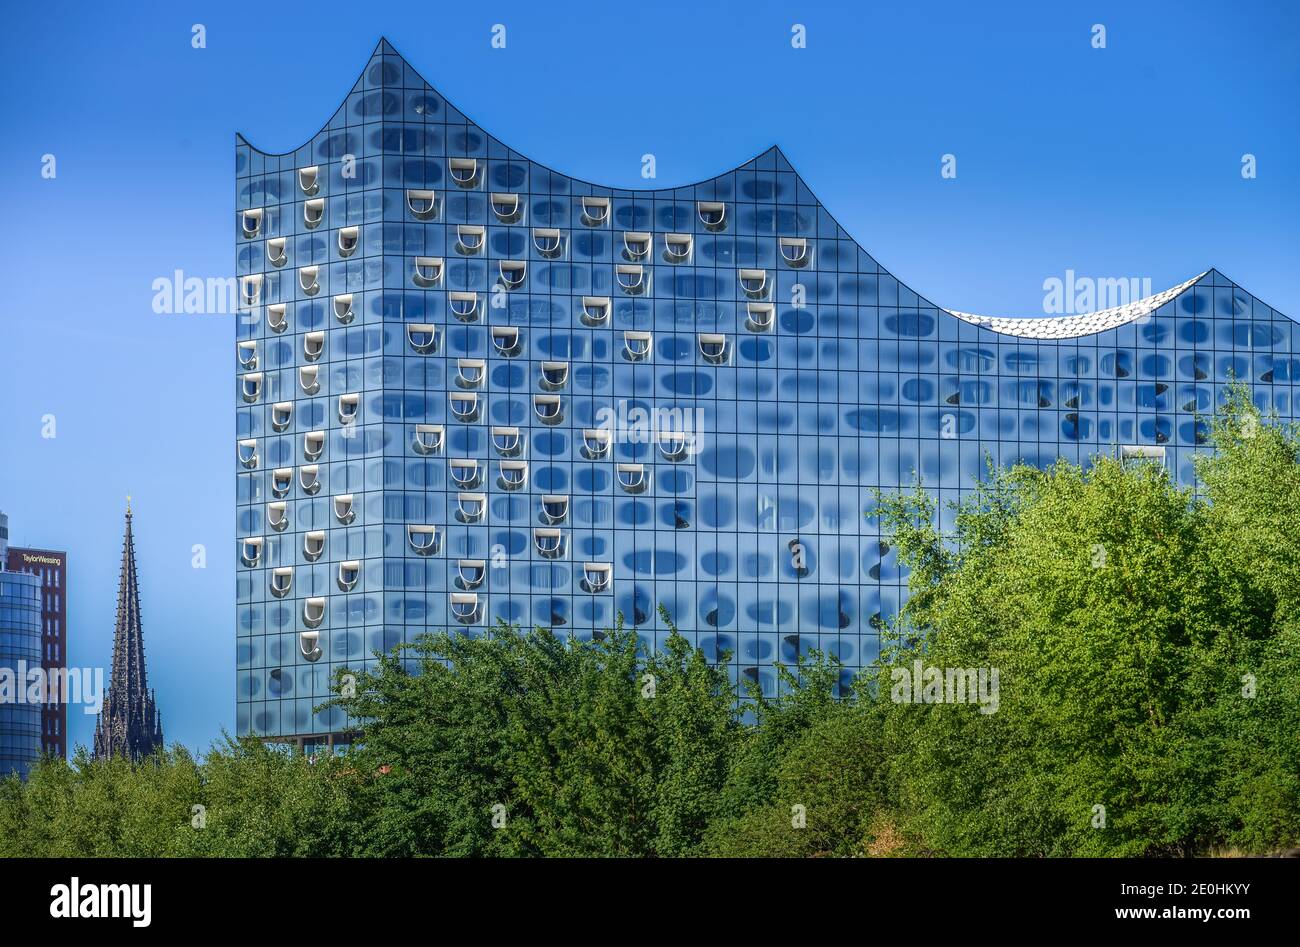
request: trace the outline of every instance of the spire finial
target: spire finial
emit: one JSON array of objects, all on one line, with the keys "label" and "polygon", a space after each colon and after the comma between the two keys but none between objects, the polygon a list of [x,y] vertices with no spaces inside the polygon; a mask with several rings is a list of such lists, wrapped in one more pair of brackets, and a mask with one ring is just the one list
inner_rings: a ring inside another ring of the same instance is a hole
[{"label": "spire finial", "polygon": [[126,496],[127,505],[126,508],[126,513],[129,517],[132,513],[131,502],[132,498],[129,492]]}]

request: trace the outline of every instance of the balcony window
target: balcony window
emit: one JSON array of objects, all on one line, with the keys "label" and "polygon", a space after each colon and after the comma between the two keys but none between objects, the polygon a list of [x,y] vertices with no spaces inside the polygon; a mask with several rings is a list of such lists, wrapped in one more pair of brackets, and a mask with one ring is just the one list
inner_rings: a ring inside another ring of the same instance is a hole
[{"label": "balcony window", "polygon": [[519,331],[517,327],[507,326],[492,327],[491,333],[493,344],[500,355],[507,357],[517,356],[521,350],[519,343]]},{"label": "balcony window", "polygon": [[313,229],[319,225],[323,219],[325,208],[325,201],[322,197],[304,202],[303,209],[305,226],[309,229]]},{"label": "balcony window", "polygon": [[260,564],[262,549],[264,541],[262,537],[246,537],[241,542],[241,561],[246,567],[255,568]]},{"label": "balcony window", "polygon": [[477,593],[468,592],[464,593],[450,593],[450,605],[452,613],[456,620],[464,624],[475,624],[478,620],[479,602]]},{"label": "balcony window", "polygon": [[683,432],[667,431],[661,431],[658,438],[660,452],[667,460],[675,462],[681,461],[688,455],[691,445],[691,436]]},{"label": "balcony window", "polygon": [[480,521],[484,515],[486,508],[486,495],[482,493],[473,493],[463,492],[457,494],[458,512],[458,518],[465,523],[474,523]]},{"label": "balcony window", "polygon": [[484,381],[486,370],[486,362],[482,359],[459,358],[457,363],[458,367],[457,384],[462,387],[473,388],[480,387]]},{"label": "balcony window", "polygon": [[270,590],[275,598],[282,598],[291,593],[293,577],[293,570],[290,566],[289,567],[275,568],[272,572],[270,583]]},{"label": "balcony window", "polygon": [[320,289],[318,278],[319,272],[319,267],[315,266],[302,267],[298,271],[299,283],[302,290],[308,296],[315,295]]},{"label": "balcony window", "polygon": [[337,240],[339,256],[345,258],[354,255],[359,243],[359,227],[354,226],[341,228],[338,232]]},{"label": "balcony window", "polygon": [[563,240],[562,232],[558,229],[552,228],[534,228],[533,233],[534,244],[539,254],[545,258],[555,258],[561,255]]},{"label": "balcony window", "polygon": [[480,467],[477,460],[469,459],[452,459],[449,465],[452,479],[461,489],[471,489],[478,486],[480,482]]},{"label": "balcony window", "polygon": [[515,223],[521,218],[521,205],[518,194],[506,193],[493,193],[490,198],[491,207],[497,218],[503,223]]},{"label": "balcony window", "polygon": [[569,371],[569,366],[568,362],[544,361],[541,365],[541,375],[540,384],[543,389],[550,391],[562,390],[567,382]]},{"label": "balcony window", "polygon": [[258,274],[244,276],[240,278],[241,298],[245,306],[254,306],[260,302],[263,282],[263,276]]},{"label": "balcony window", "polygon": [[339,563],[337,575],[337,587],[344,592],[352,591],[358,584],[361,572],[361,562],[357,560],[350,560]]},{"label": "balcony window", "polygon": [[749,302],[747,306],[747,315],[746,328],[752,332],[766,332],[772,327],[774,320],[774,305],[770,303]]},{"label": "balcony window", "polygon": [[615,469],[620,487],[627,493],[640,493],[646,489],[648,480],[644,465],[639,463],[619,463]]},{"label": "balcony window", "polygon": [[693,245],[693,237],[689,234],[670,233],[665,236],[665,258],[668,262],[676,264],[686,262],[690,257]]},{"label": "balcony window", "polygon": [[585,429],[583,433],[583,449],[586,456],[590,459],[601,459],[608,453],[612,436],[609,431],[604,429]]},{"label": "balcony window", "polygon": [[542,495],[542,513],[545,521],[551,524],[560,524],[566,519],[569,506],[569,497],[565,495]]},{"label": "balcony window", "polygon": [[441,278],[444,263],[443,258],[417,256],[414,260],[413,282],[417,285],[423,287],[430,287],[436,284]]},{"label": "balcony window", "polygon": [[588,226],[600,226],[608,219],[610,207],[610,201],[608,197],[590,196],[583,196],[582,201],[582,220]]},{"label": "balcony window", "polygon": [[762,269],[741,269],[738,274],[739,282],[744,293],[751,298],[758,299],[765,296],[768,288],[766,271]]},{"label": "balcony window", "polygon": [[444,440],[444,426],[439,424],[416,424],[414,431],[412,447],[416,453],[424,455],[435,454],[441,450]]},{"label": "balcony window", "polygon": [[449,158],[449,167],[450,177],[461,188],[472,188],[477,185],[479,176],[478,160],[474,158],[454,158]]},{"label": "balcony window", "polygon": [[325,333],[321,331],[316,331],[303,334],[303,352],[305,360],[313,362],[319,360],[322,356],[325,344]]},{"label": "balcony window", "polygon": [[501,260],[499,266],[500,284],[510,290],[516,289],[523,285],[526,277],[526,261]]},{"label": "balcony window", "polygon": [[278,334],[284,332],[287,327],[286,307],[285,304],[273,304],[267,306],[268,320],[268,325],[272,331]]},{"label": "balcony window", "polygon": [[478,588],[482,583],[486,575],[486,561],[481,559],[460,559],[457,564],[459,586],[464,589],[471,590]]},{"label": "balcony window", "polygon": [[644,269],[640,264],[619,264],[616,268],[616,278],[619,286],[627,295],[639,295],[645,291],[646,281]]},{"label": "balcony window", "polygon": [[241,397],[247,403],[256,403],[260,397],[263,380],[263,373],[259,372],[244,374],[241,378]]},{"label": "balcony window", "polygon": [[562,422],[563,418],[562,402],[558,395],[534,395],[534,407],[536,415],[542,423],[550,425]]},{"label": "balcony window", "polygon": [[319,366],[304,366],[299,369],[299,382],[301,390],[308,395],[313,395],[319,392],[321,388],[318,375],[319,373]]},{"label": "balcony window", "polygon": [[305,196],[312,197],[319,191],[319,169],[317,165],[309,167],[298,169],[298,176],[299,186]]},{"label": "balcony window", "polygon": [[805,266],[808,261],[808,247],[806,238],[788,237],[782,237],[779,242],[781,255],[785,262],[791,267],[797,268]]},{"label": "balcony window", "polygon": [[280,498],[286,497],[293,483],[293,472],[292,468],[280,468],[273,471],[272,478],[271,488],[273,496]]},{"label": "balcony window", "polygon": [[359,413],[360,394],[344,394],[339,396],[338,405],[338,418],[340,423],[345,425],[350,424],[356,419]]},{"label": "balcony window", "polygon": [[323,655],[323,651],[319,645],[319,632],[311,630],[299,632],[299,649],[302,656],[308,662],[317,662]]},{"label": "balcony window", "polygon": [[247,371],[251,371],[257,368],[257,345],[256,341],[246,341],[237,343],[237,356],[240,367]]},{"label": "balcony window", "polygon": [[354,494],[344,494],[333,497],[333,509],[336,520],[343,525],[347,525],[353,522],[356,517],[354,498]]},{"label": "balcony window", "polygon": [[707,361],[713,364],[721,364],[726,361],[728,352],[727,337],[722,334],[715,334],[705,333],[698,336],[698,343],[701,356]]},{"label": "balcony window", "polygon": [[267,516],[268,522],[272,529],[277,532],[282,532],[286,529],[288,524],[287,511],[287,503],[282,501],[267,503]]},{"label": "balcony window", "polygon": [[726,205],[722,202],[700,201],[697,205],[697,211],[700,221],[707,230],[716,232],[725,229],[726,219]]},{"label": "balcony window", "polygon": [[302,492],[310,496],[318,493],[321,487],[321,482],[319,478],[319,466],[315,464],[302,466],[299,470],[299,484]]},{"label": "balcony window", "polygon": [[304,624],[309,628],[316,628],[323,622],[326,610],[326,599],[322,597],[312,597],[304,600],[302,618]]},{"label": "balcony window", "polygon": [[472,392],[453,392],[449,394],[450,406],[453,415],[460,421],[469,423],[477,420],[479,407],[477,394]]},{"label": "balcony window", "polygon": [[273,429],[277,432],[283,432],[290,426],[292,419],[294,405],[293,402],[280,402],[272,405],[271,418],[271,422]]},{"label": "balcony window", "polygon": [[647,331],[626,330],[624,334],[624,353],[626,358],[631,361],[640,361],[646,359],[650,354],[652,342],[652,334]]},{"label": "balcony window", "polygon": [[457,226],[457,238],[456,249],[463,255],[472,255],[477,253],[483,248],[485,239],[485,227],[478,225],[462,225]]},{"label": "balcony window", "polygon": [[258,464],[258,456],[257,451],[258,443],[256,439],[246,439],[238,441],[237,447],[237,455],[239,463],[244,467],[249,469],[256,468]]},{"label": "balcony window", "polygon": [[468,323],[476,321],[478,317],[478,296],[475,292],[454,291],[448,294],[448,305],[453,315],[460,321]]},{"label": "balcony window", "polygon": [[1119,459],[1124,466],[1149,461],[1164,464],[1166,460],[1166,448],[1161,445],[1120,445],[1117,452]]},{"label": "balcony window", "polygon": [[603,325],[608,321],[611,307],[611,301],[609,297],[583,296],[582,301],[582,323],[594,327]]},{"label": "balcony window", "polygon": [[562,556],[564,546],[562,530],[555,528],[536,528],[534,532],[535,547],[540,555],[546,558],[558,558]]},{"label": "balcony window", "polygon": [[319,460],[323,453],[325,445],[326,436],[324,431],[313,431],[304,434],[303,451],[304,459],[311,461]]},{"label": "balcony window", "polygon": [[243,237],[250,239],[257,237],[261,230],[263,215],[263,208],[252,209],[244,210],[241,215]]},{"label": "balcony window", "polygon": [[437,328],[434,324],[419,324],[411,323],[406,325],[406,332],[408,343],[417,354],[428,354],[437,350],[439,338]]},{"label": "balcony window", "polygon": [[501,461],[500,466],[500,476],[498,480],[498,485],[501,489],[509,491],[521,489],[527,484],[528,466],[527,461]]},{"label": "balcony window", "polygon": [[433,218],[437,215],[437,198],[434,190],[422,189],[407,189],[406,195],[407,206],[413,216],[424,221]]},{"label": "balcony window", "polygon": [[644,259],[649,255],[652,244],[652,235],[647,232],[624,232],[624,255],[626,259],[634,261]]},{"label": "balcony window", "polygon": [[303,547],[304,558],[310,562],[315,562],[323,556],[326,546],[326,535],[325,531],[318,530],[305,533]]},{"label": "balcony window", "polygon": [[607,563],[588,562],[583,565],[583,580],[586,590],[593,593],[599,593],[608,588],[612,575],[612,566]]},{"label": "balcony window", "polygon": [[342,294],[333,297],[333,308],[336,319],[339,323],[346,325],[351,323],[354,319],[353,298],[353,294]]},{"label": "balcony window", "polygon": [[437,526],[427,525],[407,525],[408,543],[413,551],[420,555],[428,556],[436,554],[441,549],[441,532]]},{"label": "balcony window", "polygon": [[287,262],[286,239],[282,237],[267,240],[266,245],[266,253],[268,261],[273,265],[277,267],[283,266]]},{"label": "balcony window", "polygon": [[493,427],[490,432],[494,447],[500,456],[516,456],[522,451],[522,441],[519,427]]}]

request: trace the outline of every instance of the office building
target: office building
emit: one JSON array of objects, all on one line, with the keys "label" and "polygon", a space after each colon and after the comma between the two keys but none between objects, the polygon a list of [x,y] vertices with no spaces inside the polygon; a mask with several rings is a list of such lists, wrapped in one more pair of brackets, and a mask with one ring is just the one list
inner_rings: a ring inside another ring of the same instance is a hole
[{"label": "office building", "polygon": [[42,579],[34,574],[4,568],[9,559],[8,542],[8,517],[0,512],[0,779],[15,772],[23,779],[40,757],[42,748],[42,701],[29,699],[29,670],[41,667],[42,647]]}]

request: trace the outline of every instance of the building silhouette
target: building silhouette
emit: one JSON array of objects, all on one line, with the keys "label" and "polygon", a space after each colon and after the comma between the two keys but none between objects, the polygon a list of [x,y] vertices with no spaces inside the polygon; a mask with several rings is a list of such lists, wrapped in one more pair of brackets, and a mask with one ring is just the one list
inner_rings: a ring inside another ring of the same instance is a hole
[{"label": "building silhouette", "polygon": [[132,513],[128,502],[126,515],[111,672],[102,710],[97,719],[93,750],[95,759],[103,759],[112,756],[124,756],[134,761],[142,760],[163,744],[161,716],[156,707],[154,694],[148,687],[141,623],[140,602],[132,532]]},{"label": "building silhouette", "polygon": [[[731,170],[691,185],[642,191],[589,184],[529,159],[472,123],[382,40],[343,103],[309,142],[277,155],[237,137],[234,242],[241,305],[231,363],[236,424],[237,732],[310,744],[348,730],[338,708],[320,710],[335,669],[373,666],[373,654],[433,630],[486,634],[498,619],[591,639],[622,615],[652,647],[669,633],[657,605],[712,659],[729,653],[732,681],[753,680],[769,695],[779,686],[775,666],[817,648],[844,663],[842,686],[879,655],[881,624],[899,611],[908,582],[875,519],[875,491],[908,488],[918,477],[943,510],[985,476],[985,457],[997,464],[1089,463],[1097,455],[1162,464],[1180,484],[1194,483],[1193,455],[1209,449],[1207,421],[1231,377],[1251,384],[1256,404],[1291,418],[1300,364],[1300,327],[1212,268],[1154,294],[1139,279],[1081,280],[1068,270],[1037,318],[994,318],[936,306],[889,273],[843,229],[776,146]],[[809,133],[804,147],[837,149],[834,134]],[[624,115],[584,115],[587,136]]]}]

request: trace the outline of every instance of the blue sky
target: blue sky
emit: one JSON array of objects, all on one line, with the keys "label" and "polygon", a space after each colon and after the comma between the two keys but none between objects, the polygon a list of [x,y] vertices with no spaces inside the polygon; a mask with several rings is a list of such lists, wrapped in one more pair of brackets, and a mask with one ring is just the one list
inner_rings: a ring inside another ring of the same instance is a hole
[{"label": "blue sky", "polygon": [[[0,52],[5,82],[0,178],[7,216],[0,318],[0,508],[10,513],[13,543],[69,550],[71,664],[109,664],[125,493],[134,495],[147,655],[169,740],[204,749],[234,718],[231,317],[155,315],[151,282],[176,270],[203,277],[232,273],[233,133],[276,153],[300,146],[331,116],[382,35],[468,117],[524,154],[569,174],[614,186],[640,187],[640,155],[656,154],[659,187],[690,183],[720,173],[777,143],[847,230],[898,277],[940,306],[1008,316],[1042,312],[1044,279],[1076,274],[1150,278],[1156,292],[1214,265],[1272,306],[1300,317],[1300,122],[1300,7],[1290,3],[687,3],[597,3],[334,4],[135,4],[124,10],[52,2],[9,7]],[[71,739],[88,743],[93,721],[72,709]],[[940,177],[941,155],[957,156],[957,179]],[[191,48],[192,24],[207,26],[207,48]],[[791,48],[791,25],[806,26],[807,49]],[[1256,155],[1258,178],[1242,180],[1244,153]],[[494,23],[507,26],[505,50],[489,45]],[[57,178],[41,178],[42,155],[56,155]],[[193,545],[207,546],[207,568],[191,568]],[[1106,25],[1106,49],[1090,45],[1095,23]],[[53,414],[57,437],[42,438],[42,416]]]}]

